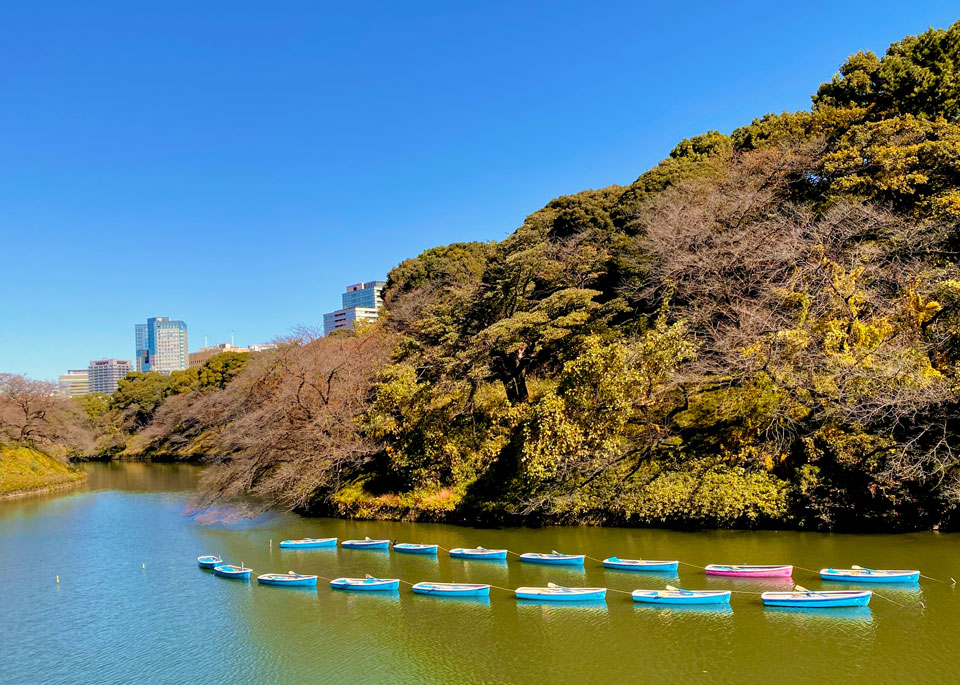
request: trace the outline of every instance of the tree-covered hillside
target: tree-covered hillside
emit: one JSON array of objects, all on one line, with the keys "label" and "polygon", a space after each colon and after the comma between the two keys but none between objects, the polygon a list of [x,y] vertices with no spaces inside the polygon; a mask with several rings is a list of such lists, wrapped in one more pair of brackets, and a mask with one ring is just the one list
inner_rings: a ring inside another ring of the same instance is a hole
[{"label": "tree-covered hillside", "polygon": [[[504,242],[455,244],[432,249],[399,264],[389,275],[385,317],[373,328],[323,339],[301,336],[249,362],[232,380],[176,393],[142,415],[147,424],[127,448],[130,454],[205,454],[216,463],[205,479],[209,501],[250,493],[266,504],[361,516],[423,517],[467,521],[584,522],[696,526],[787,525],[846,529],[957,526],[960,497],[957,396],[960,373],[960,278],[957,253],[960,224],[960,22],[894,43],[883,57],[857,52],[815,93],[810,111],[766,115],[727,135],[714,131],[678,143],[668,158],[630,184],[559,197],[531,215]],[[143,408],[134,401],[116,408],[134,417]]]}]

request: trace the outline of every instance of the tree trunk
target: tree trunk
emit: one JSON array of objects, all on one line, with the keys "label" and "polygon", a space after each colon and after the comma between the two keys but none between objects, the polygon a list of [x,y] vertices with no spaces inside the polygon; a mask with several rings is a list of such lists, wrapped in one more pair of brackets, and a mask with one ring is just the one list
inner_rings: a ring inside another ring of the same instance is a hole
[{"label": "tree trunk", "polygon": [[524,372],[519,369],[511,373],[500,378],[503,383],[508,401],[512,404],[527,403],[529,396]]}]

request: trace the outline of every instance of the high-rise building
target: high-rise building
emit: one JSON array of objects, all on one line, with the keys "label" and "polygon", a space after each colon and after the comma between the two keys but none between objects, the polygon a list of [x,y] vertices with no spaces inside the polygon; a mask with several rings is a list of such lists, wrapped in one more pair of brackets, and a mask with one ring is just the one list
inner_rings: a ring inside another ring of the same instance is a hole
[{"label": "high-rise building", "polygon": [[91,360],[88,369],[88,392],[111,394],[116,390],[118,382],[133,370],[130,360],[120,360],[113,358],[105,359]]},{"label": "high-rise building", "polygon": [[143,372],[158,372],[168,374],[172,371],[186,369],[189,363],[187,339],[187,326],[183,321],[171,320],[166,317],[148,318],[146,324],[135,324],[136,348],[136,370]]},{"label": "high-rise building", "polygon": [[74,369],[68,371],[64,374],[59,376],[59,391],[61,395],[72,398],[82,396],[88,394],[89,390],[89,376],[88,369]]},{"label": "high-rise building", "polygon": [[348,286],[342,296],[342,309],[324,315],[324,334],[328,335],[336,330],[347,329],[355,329],[357,322],[371,322],[377,320],[382,304],[382,292],[386,284],[384,281],[371,281]]}]

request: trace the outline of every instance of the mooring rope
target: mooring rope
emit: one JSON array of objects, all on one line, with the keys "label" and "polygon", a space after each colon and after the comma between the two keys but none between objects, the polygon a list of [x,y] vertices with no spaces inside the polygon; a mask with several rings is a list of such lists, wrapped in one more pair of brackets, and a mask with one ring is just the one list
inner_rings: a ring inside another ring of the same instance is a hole
[{"label": "mooring rope", "polygon": [[[920,577],[937,582],[943,583],[947,583],[949,581],[934,578],[921,573]],[[949,584],[956,586],[956,580],[952,577],[950,577]]]},{"label": "mooring rope", "polygon": [[909,608],[905,605],[897,602],[874,591],[873,590],[873,595],[879,598],[889,602],[899,607],[904,608]]}]

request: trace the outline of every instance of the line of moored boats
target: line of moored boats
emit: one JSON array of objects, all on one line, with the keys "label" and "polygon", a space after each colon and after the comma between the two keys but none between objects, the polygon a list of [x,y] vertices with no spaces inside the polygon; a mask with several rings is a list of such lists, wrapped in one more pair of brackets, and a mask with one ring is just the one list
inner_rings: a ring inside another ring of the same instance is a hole
[{"label": "line of moored boats", "polygon": [[[762,592],[761,599],[768,606],[817,608],[867,606],[872,596],[871,590],[809,590],[798,585],[791,591]],[[634,590],[631,594],[634,602],[661,605],[686,605],[729,604],[732,592],[720,590],[685,590],[668,585],[662,590]],[[845,569],[823,568],[820,572],[821,579],[855,584],[868,583],[919,583],[920,571],[873,569],[853,566]],[[544,587],[520,587],[513,591],[518,599],[557,601],[599,601],[605,599],[607,587],[568,587],[549,583]],[[706,575],[741,578],[790,578],[793,572],[793,565],[738,565],[710,564],[705,567]],[[412,585],[413,593],[445,597],[489,597],[491,584],[421,582]],[[604,567],[617,570],[676,573],[680,560],[621,559],[615,556],[601,561]],[[330,581],[330,587],[340,590],[391,592],[399,591],[400,579],[382,579],[368,575],[363,578],[337,578]],[[253,572],[250,568],[225,563],[221,557],[214,555],[198,556],[198,565],[224,578],[249,580]],[[587,555],[552,553],[526,553],[518,555],[521,562],[557,566],[583,566]],[[316,586],[318,576],[286,572],[257,575],[257,583],[276,586]],[[506,560],[509,550],[477,547],[449,549],[449,557],[473,560]],[[280,544],[281,549],[309,549],[338,546],[338,537],[283,540]],[[393,542],[393,552],[437,556],[439,545]],[[390,550],[390,540],[367,539],[339,542],[344,549]]]}]

